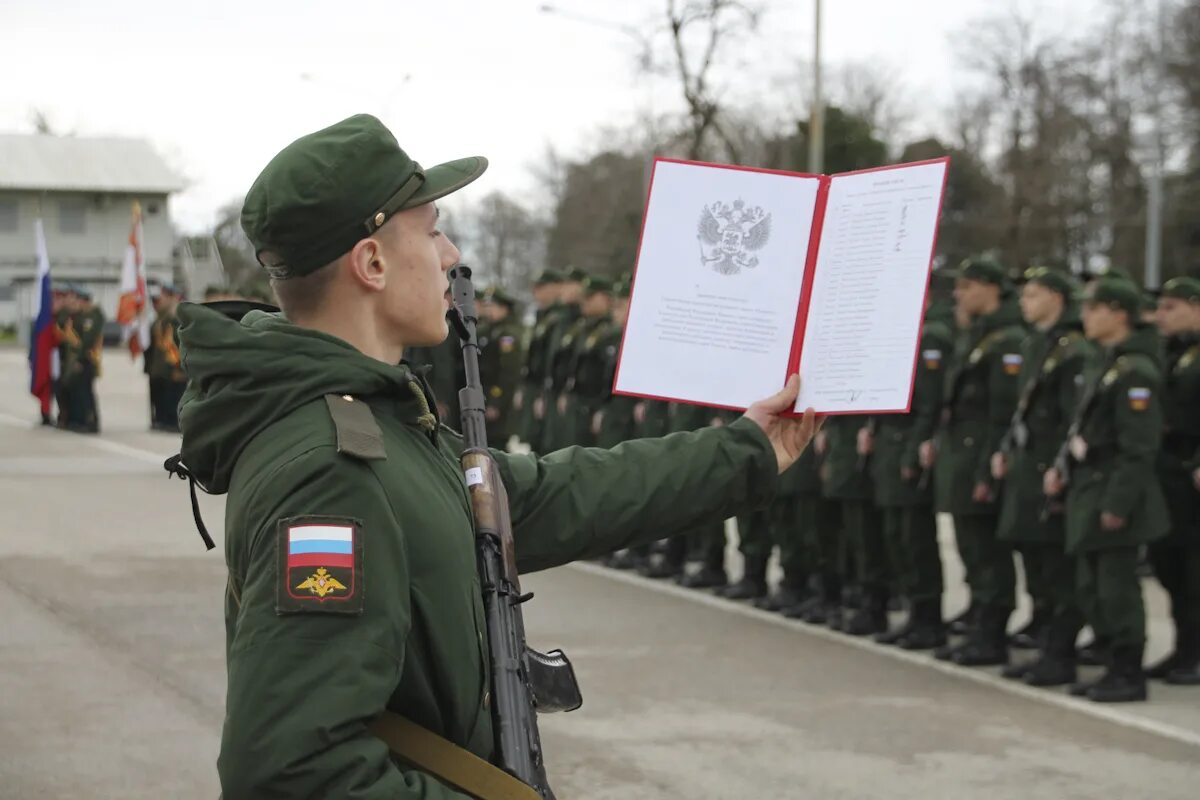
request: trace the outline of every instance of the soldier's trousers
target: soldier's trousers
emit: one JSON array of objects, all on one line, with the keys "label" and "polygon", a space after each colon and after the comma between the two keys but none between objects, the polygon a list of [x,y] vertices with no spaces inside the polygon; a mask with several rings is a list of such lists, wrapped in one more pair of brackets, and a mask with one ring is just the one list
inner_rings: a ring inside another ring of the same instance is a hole
[{"label": "soldier's trousers", "polygon": [[926,603],[937,603],[939,608],[943,591],[943,575],[934,508],[930,505],[882,508],[883,539],[888,552],[889,567],[896,579],[897,586],[911,604]]},{"label": "soldier's trousers", "polygon": [[1131,546],[1110,548],[1082,553],[1076,557],[1076,587],[1085,618],[1099,640],[1110,641],[1114,649],[1144,647],[1146,623],[1141,586],[1137,573],[1138,563],[1138,548]]},{"label": "soldier's trousers", "polygon": [[1077,607],[1074,575],[1076,570],[1075,558],[1066,554],[1063,541],[1038,542],[1020,542],[1016,547],[1021,555],[1026,581],[1026,588],[1036,609],[1043,608],[1053,615],[1060,609]]},{"label": "soldier's trousers", "polygon": [[808,575],[805,553],[804,531],[799,517],[800,499],[793,495],[777,498],[767,509],[761,509],[738,519],[739,550],[748,563],[758,560],[765,562],[770,556],[772,549],[778,545],[783,573],[783,583],[799,589],[805,585]]},{"label": "soldier's trousers", "polygon": [[1189,657],[1200,657],[1200,540],[1193,531],[1193,540],[1181,542],[1178,537],[1152,544],[1149,549],[1150,557],[1157,578],[1170,597],[1172,617],[1176,628],[1176,652]]},{"label": "soldier's trousers", "polygon": [[704,566],[719,570],[724,570],[724,554],[726,542],[724,520],[702,524],[689,531],[672,537],[665,542],[664,561],[672,566],[682,569],[684,562],[690,558],[701,561]]},{"label": "soldier's trousers", "polygon": [[175,381],[166,379],[160,381],[156,398],[156,407],[154,413],[154,422],[159,426],[178,429],[178,406],[186,386],[186,382]]},{"label": "soldier's trousers", "polygon": [[883,540],[881,511],[869,500],[841,500],[843,528],[849,551],[855,563],[855,576],[864,597],[870,599],[886,598],[888,591],[887,557]]},{"label": "soldier's trousers", "polygon": [[1012,547],[1006,542],[1000,541],[997,536],[998,514],[958,514],[953,517],[957,544],[966,569],[971,592],[972,606],[1011,611],[1015,606],[1015,591],[1016,581]]},{"label": "soldier's trousers", "polygon": [[816,494],[807,494],[797,497],[796,519],[808,554],[809,568],[819,579],[821,596],[826,603],[835,605],[840,603],[844,579],[841,567],[843,560],[841,549],[841,503]]}]

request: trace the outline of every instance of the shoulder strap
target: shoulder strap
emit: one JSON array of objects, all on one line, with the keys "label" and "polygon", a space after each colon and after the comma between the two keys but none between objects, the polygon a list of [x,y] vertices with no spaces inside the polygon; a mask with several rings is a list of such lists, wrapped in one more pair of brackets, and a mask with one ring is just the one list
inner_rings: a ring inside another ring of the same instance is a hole
[{"label": "shoulder strap", "polygon": [[387,459],[382,433],[368,404],[354,399],[349,395],[328,394],[325,398],[336,431],[338,452],[363,460],[380,460]]},{"label": "shoulder strap", "polygon": [[480,800],[542,800],[541,795],[531,787],[498,767],[400,715],[385,710],[369,727],[371,733],[384,741],[391,752],[407,763],[435,777],[453,788]]}]

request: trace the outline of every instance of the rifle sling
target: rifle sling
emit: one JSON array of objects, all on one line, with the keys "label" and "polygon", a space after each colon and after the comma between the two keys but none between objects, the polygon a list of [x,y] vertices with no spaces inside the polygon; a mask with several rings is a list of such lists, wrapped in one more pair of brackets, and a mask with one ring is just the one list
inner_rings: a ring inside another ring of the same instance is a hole
[{"label": "rifle sling", "polygon": [[371,733],[384,741],[391,752],[407,763],[478,800],[542,800],[541,796],[531,787],[503,770],[402,716],[385,710],[368,728]]}]

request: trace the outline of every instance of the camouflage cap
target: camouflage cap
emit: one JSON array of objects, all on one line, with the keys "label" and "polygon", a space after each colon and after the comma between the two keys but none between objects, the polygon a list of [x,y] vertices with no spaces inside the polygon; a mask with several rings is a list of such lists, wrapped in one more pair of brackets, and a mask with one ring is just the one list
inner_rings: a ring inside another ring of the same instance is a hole
[{"label": "camouflage cap", "polygon": [[956,277],[979,282],[992,284],[1003,288],[1008,286],[1008,279],[1003,267],[996,260],[983,256],[966,258],[955,272]]},{"label": "camouflage cap", "polygon": [[290,143],[269,162],[250,188],[241,211],[241,226],[256,250],[256,257],[273,278],[282,279],[307,275],[350,250],[359,241],[373,234],[395,213],[436,200],[472,182],[486,170],[487,160],[481,157],[465,158],[424,169],[401,149],[392,133],[375,117],[361,113]]},{"label": "camouflage cap", "polygon": [[1131,280],[1113,277],[1102,277],[1092,284],[1085,296],[1085,302],[1093,304],[1102,304],[1112,306],[1127,311],[1135,322],[1143,307],[1143,298],[1141,290]]},{"label": "camouflage cap", "polygon": [[1200,279],[1188,276],[1171,278],[1163,285],[1160,293],[1161,297],[1167,297],[1184,300],[1193,303],[1200,303]]},{"label": "camouflage cap", "polygon": [[1022,276],[1024,282],[1035,283],[1058,293],[1068,300],[1073,296],[1077,288],[1076,282],[1072,276],[1065,272],[1047,267],[1037,266],[1026,269]]},{"label": "camouflage cap", "polygon": [[564,279],[563,275],[558,271],[551,269],[544,269],[534,281],[534,286],[562,283]]}]

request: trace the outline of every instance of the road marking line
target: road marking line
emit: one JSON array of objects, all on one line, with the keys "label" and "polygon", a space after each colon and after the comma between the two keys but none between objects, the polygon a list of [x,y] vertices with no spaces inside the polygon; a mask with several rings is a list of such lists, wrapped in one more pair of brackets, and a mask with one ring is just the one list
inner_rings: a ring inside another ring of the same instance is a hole
[{"label": "road marking line", "polygon": [[[78,441],[95,448],[109,453],[123,456],[136,460],[161,466],[169,456],[101,438],[93,435],[78,435]],[[21,418],[0,412],[0,423],[19,428],[34,429],[41,427],[40,425]]]},{"label": "road marking line", "polygon": [[569,563],[571,568],[661,594],[672,596],[738,615],[915,665],[933,669],[944,674],[990,687],[1031,700],[1047,704],[1200,748],[1200,733],[1170,724],[1144,718],[1106,706],[1049,690],[1032,687],[979,669],[966,668],[936,660],[930,655],[876,643],[865,637],[854,637],[817,626],[786,618],[779,614],[721,598],[703,591],[699,591],[586,562]]}]

